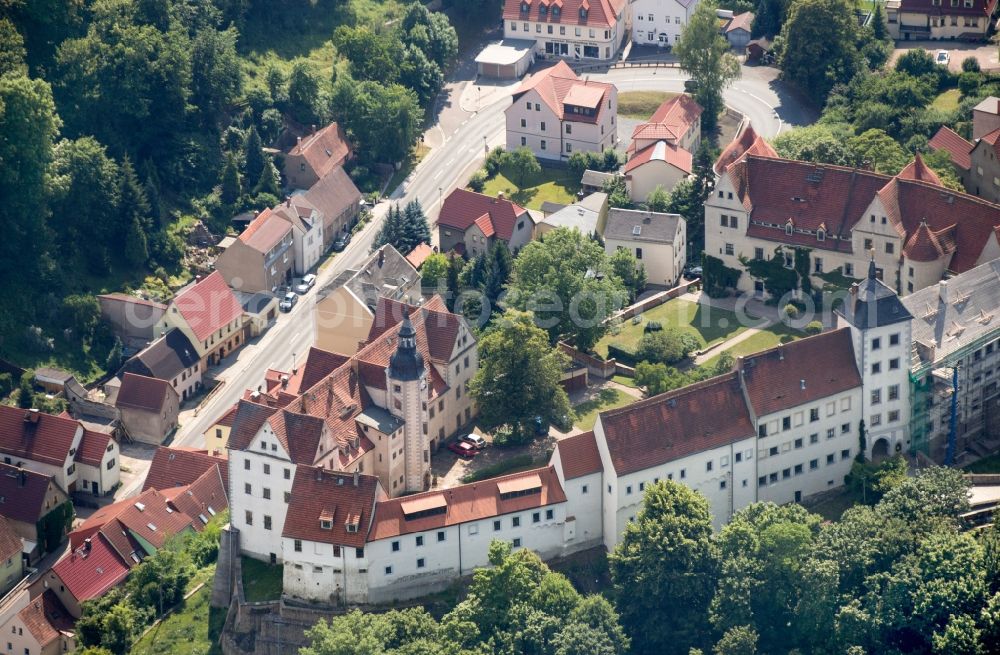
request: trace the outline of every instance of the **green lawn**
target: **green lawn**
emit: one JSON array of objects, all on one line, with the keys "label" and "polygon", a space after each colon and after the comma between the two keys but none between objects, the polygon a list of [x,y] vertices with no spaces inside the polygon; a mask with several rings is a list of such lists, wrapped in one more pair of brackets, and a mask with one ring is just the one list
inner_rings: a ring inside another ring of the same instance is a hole
[{"label": "green lawn", "polygon": [[131,649],[130,655],[214,655],[221,652],[218,646],[218,641],[226,616],[226,608],[210,608],[211,582],[190,597],[182,606],[143,636]]},{"label": "green lawn", "polygon": [[593,428],[599,412],[621,407],[636,402],[637,399],[616,389],[606,388],[600,391],[597,396],[587,401],[578,404],[573,407],[576,417],[574,425],[583,430],[589,430]]},{"label": "green lawn", "polygon": [[958,89],[949,89],[937,96],[932,103],[932,108],[942,111],[949,112],[957,110],[962,95]]},{"label": "green lawn", "polygon": [[[725,350],[735,357],[747,355],[769,349],[779,344],[798,339],[800,335],[781,324],[776,324],[751,336]],[[719,357],[724,351],[720,350],[716,355],[701,365],[711,367],[715,365]]]},{"label": "green lawn", "polygon": [[995,453],[995,454],[985,457],[970,465],[965,467],[968,472],[973,473],[985,474],[986,473],[1000,473],[1000,453]]},{"label": "green lawn", "polygon": [[735,313],[725,310],[705,307],[696,303],[680,299],[673,299],[644,313],[641,323],[634,324],[631,319],[624,320],[618,328],[618,334],[609,333],[595,346],[594,351],[602,357],[607,357],[609,343],[614,343],[629,349],[635,348],[643,334],[643,329],[648,321],[659,321],[664,328],[677,328],[694,335],[699,340],[700,348],[729,339],[744,331],[746,327],[740,325]]},{"label": "green lawn", "polygon": [[612,381],[622,385],[633,388],[638,388],[634,378],[621,375],[615,375],[611,378]]},{"label": "green lawn", "polygon": [[544,201],[548,201],[563,204],[572,204],[576,199],[575,195],[579,188],[579,180],[574,180],[572,175],[565,169],[550,168],[543,165],[540,172],[524,180],[524,186],[520,187],[515,181],[517,176],[505,168],[495,177],[487,182],[483,191],[486,195],[495,196],[502,192],[510,199],[529,209],[539,209]]},{"label": "green lawn", "polygon": [[618,100],[618,115],[624,117],[640,120],[648,120],[659,106],[665,101],[677,96],[678,93],[658,91],[628,91],[619,93]]},{"label": "green lawn", "polygon": [[244,556],[242,560],[242,576],[245,598],[249,602],[258,602],[280,599],[282,591],[283,565],[271,565],[256,559]]},{"label": "green lawn", "polygon": [[420,162],[429,152],[430,148],[421,142],[414,145],[409,155],[399,170],[394,173],[385,188],[385,193],[389,195],[409,176]]}]

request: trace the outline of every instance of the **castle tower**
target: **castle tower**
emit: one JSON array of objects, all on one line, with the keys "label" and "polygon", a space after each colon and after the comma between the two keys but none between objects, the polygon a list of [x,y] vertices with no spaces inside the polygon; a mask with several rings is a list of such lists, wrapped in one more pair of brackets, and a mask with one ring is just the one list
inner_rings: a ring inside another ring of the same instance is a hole
[{"label": "castle tower", "polygon": [[404,491],[409,492],[422,491],[429,487],[430,454],[426,436],[423,429],[423,416],[422,403],[426,388],[426,370],[423,358],[416,345],[416,333],[407,314],[403,321],[398,334],[398,343],[396,351],[391,357],[386,373],[390,413],[402,419],[404,423],[404,456],[405,468]]}]

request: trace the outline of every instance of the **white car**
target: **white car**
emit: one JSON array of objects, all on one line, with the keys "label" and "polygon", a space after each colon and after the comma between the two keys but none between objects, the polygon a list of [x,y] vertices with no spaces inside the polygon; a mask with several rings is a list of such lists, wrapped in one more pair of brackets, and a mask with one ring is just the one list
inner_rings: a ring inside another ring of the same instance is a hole
[{"label": "white car", "polygon": [[279,310],[286,312],[290,312],[297,302],[299,297],[292,291],[287,292],[282,300],[279,304]]},{"label": "white car", "polygon": [[948,51],[944,50],[938,50],[935,57],[935,62],[940,65],[947,67],[950,61],[950,55]]},{"label": "white car", "polygon": [[316,283],[317,278],[315,274],[307,274],[302,279],[300,283],[295,288],[296,292],[303,294],[307,293]]},{"label": "white car", "polygon": [[482,449],[486,447],[487,443],[483,437],[479,435],[475,434],[468,434],[461,437],[461,440],[466,442],[478,449]]}]

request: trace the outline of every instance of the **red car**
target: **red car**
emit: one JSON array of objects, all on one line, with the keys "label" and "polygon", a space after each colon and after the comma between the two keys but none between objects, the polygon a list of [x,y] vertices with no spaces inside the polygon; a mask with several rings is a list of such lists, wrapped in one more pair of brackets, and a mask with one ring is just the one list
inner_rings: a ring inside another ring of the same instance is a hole
[{"label": "red car", "polygon": [[470,444],[464,441],[458,441],[448,444],[447,448],[460,457],[470,459],[477,455],[480,451]]}]

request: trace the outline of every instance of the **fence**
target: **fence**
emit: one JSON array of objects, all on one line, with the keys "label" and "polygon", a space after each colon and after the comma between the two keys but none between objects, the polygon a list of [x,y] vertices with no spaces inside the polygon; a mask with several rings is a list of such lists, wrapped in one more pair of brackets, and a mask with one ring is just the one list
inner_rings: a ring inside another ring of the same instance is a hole
[{"label": "fence", "polygon": [[567,343],[563,342],[559,342],[559,347],[562,352],[566,354],[574,361],[587,368],[589,374],[606,380],[615,374],[616,360],[612,359],[608,360],[603,360],[592,356],[579,350]]},{"label": "fence", "polygon": [[627,307],[611,317],[613,319],[628,319],[665,303],[670,300],[685,294],[693,287],[700,285],[700,281],[692,281],[683,283],[671,289],[656,294]]}]

